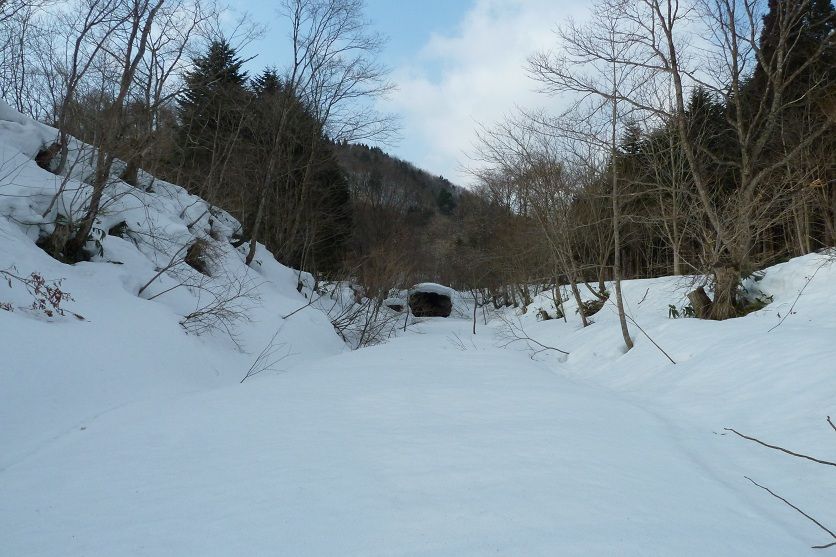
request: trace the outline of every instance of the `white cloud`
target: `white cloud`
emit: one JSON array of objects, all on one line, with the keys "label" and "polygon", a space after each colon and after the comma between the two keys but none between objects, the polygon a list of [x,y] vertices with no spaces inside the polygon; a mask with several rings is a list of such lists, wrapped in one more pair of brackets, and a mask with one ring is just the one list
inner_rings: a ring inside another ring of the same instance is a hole
[{"label": "white cloud", "polygon": [[586,9],[583,3],[561,0],[476,0],[475,5],[464,17],[455,33],[449,36],[434,35],[423,48],[413,63],[407,66],[396,68],[394,78],[399,88],[389,101],[389,108],[402,115],[404,140],[400,152],[414,163],[434,173],[441,174],[464,186],[470,181],[461,169],[468,164],[466,153],[471,152],[477,126],[498,121],[516,106],[539,106],[549,101],[536,92],[537,84],[528,77],[524,68],[527,57],[536,51],[550,48],[555,44],[554,29],[565,18],[582,14]]}]

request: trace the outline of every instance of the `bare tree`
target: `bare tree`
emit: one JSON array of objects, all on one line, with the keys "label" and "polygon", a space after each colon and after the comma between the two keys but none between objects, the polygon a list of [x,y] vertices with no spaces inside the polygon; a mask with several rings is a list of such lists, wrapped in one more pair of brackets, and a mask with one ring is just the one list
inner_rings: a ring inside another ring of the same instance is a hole
[{"label": "bare tree", "polygon": [[[825,117],[796,142],[775,149],[772,139],[780,130],[782,118],[806,96],[821,97],[822,80],[801,81],[812,65],[818,62],[836,39],[831,34],[801,61],[793,53],[801,26],[812,4],[808,0],[776,4],[770,49],[761,47],[763,3],[732,0],[709,0],[687,3],[676,0],[644,0],[640,2],[611,2],[603,4],[614,24],[609,42],[624,48],[607,52],[595,48],[596,41],[572,41],[579,46],[577,61],[604,62],[643,84],[640,88],[623,88],[616,92],[602,83],[581,79],[564,58],[545,53],[531,59],[534,73],[547,87],[557,91],[571,89],[581,94],[610,98],[673,126],[688,166],[701,211],[711,230],[704,268],[711,273],[715,296],[705,316],[720,319],[736,315],[736,293],[740,278],[752,270],[757,237],[783,217],[787,197],[798,188],[784,179],[778,189],[769,187],[783,168],[807,148],[834,127]],[[689,96],[700,87],[726,101],[731,108],[724,114],[733,137],[732,148],[719,153],[708,148],[693,132]],[[715,190],[717,168],[732,169],[733,195],[719,204]],[[756,99],[746,91],[752,75],[761,88]]]},{"label": "bare tree", "polygon": [[[363,4],[358,0],[285,0],[284,13],[290,24],[293,59],[283,78],[289,95],[280,107],[279,123],[266,153],[267,166],[263,173],[257,210],[252,228],[247,263],[251,263],[254,256],[257,238],[261,232],[270,183],[276,178],[276,159],[286,131],[290,100],[299,99],[311,110],[327,135],[334,141],[383,138],[392,131],[392,119],[368,107],[368,102],[387,93],[393,87],[386,79],[387,70],[376,61],[383,42],[380,36],[371,32],[362,12]],[[316,164],[316,149],[310,149],[300,187],[284,189],[290,193],[285,205],[298,209],[283,215],[288,222],[283,224],[285,243],[296,243],[304,226],[306,215],[300,208],[305,206],[309,195],[312,171]],[[319,141],[319,131],[312,130],[311,142]]]}]

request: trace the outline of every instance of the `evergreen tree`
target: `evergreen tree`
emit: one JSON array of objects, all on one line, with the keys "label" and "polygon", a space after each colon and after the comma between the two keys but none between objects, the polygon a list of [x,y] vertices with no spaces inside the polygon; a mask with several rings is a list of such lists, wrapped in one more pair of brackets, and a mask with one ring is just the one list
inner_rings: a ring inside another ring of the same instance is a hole
[{"label": "evergreen tree", "polygon": [[[812,60],[803,72],[800,80],[803,85],[809,85],[812,78],[819,80],[824,79],[831,83],[836,71],[836,46],[831,38],[836,29],[836,13],[830,0],[810,0],[791,26],[789,40],[785,42],[791,46],[786,56],[784,64],[791,74]],[[769,0],[769,12],[763,17],[763,27],[759,41],[762,57],[769,62],[773,61],[781,30],[780,18],[789,11],[787,5],[782,5],[782,0]],[[759,64],[755,71],[754,80],[757,84],[766,79],[765,68]],[[815,55],[824,46],[824,56]]]},{"label": "evergreen tree", "polygon": [[224,39],[212,41],[205,55],[193,60],[193,69],[185,74],[185,90],[178,99],[178,128],[176,136],[187,183],[200,183],[211,171],[212,164],[221,150],[218,146],[229,145],[238,131],[248,102],[247,75],[242,68],[243,63],[232,46]]},{"label": "evergreen tree", "polygon": [[251,80],[250,86],[257,99],[262,99],[269,96],[278,94],[283,88],[283,84],[281,79],[275,68],[267,68]]},{"label": "evergreen tree", "polygon": [[456,201],[453,195],[449,190],[443,189],[438,191],[437,200],[437,205],[441,213],[448,216],[452,215],[456,207]]},{"label": "evergreen tree", "polygon": [[336,160],[332,151],[329,147],[326,159],[317,172],[315,178],[319,198],[316,203],[316,212],[318,216],[318,228],[311,256],[312,267],[325,276],[336,277],[343,265],[347,246],[353,227],[353,217],[348,180]]},{"label": "evergreen tree", "polygon": [[[781,77],[787,84],[786,89],[782,90],[782,103],[788,105],[788,119],[797,118],[798,112],[790,116],[794,109],[807,107],[822,100],[832,87],[836,78],[836,43],[832,40],[836,29],[836,12],[830,0],[811,0],[803,4],[788,3],[781,0],[769,0],[769,10],[763,18],[763,25],[759,39],[760,58],[740,97],[747,113],[754,114],[761,100],[771,101],[774,91],[770,84],[770,75],[781,69]],[[779,45],[784,45],[784,51],[780,57],[776,53]],[[798,12],[791,8],[798,5],[802,6],[802,11]],[[781,32],[788,34],[782,41]]]}]

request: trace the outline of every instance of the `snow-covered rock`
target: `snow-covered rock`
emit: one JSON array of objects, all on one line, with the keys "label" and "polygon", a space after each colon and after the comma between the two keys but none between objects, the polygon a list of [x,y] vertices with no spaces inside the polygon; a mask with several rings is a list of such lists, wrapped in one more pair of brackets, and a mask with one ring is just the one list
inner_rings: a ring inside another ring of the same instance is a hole
[{"label": "snow-covered rock", "polygon": [[453,300],[456,294],[454,290],[448,287],[434,283],[421,283],[410,288],[408,296],[409,306],[412,314],[418,317],[449,317],[453,309]]}]

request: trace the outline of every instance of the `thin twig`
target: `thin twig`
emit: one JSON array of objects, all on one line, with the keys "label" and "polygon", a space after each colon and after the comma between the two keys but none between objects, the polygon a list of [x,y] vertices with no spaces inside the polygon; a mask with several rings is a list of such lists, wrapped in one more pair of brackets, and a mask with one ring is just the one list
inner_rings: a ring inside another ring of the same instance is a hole
[{"label": "thin twig", "polygon": [[[258,355],[246,374],[239,383],[241,383],[253,376],[268,370],[274,370],[274,366],[281,361],[296,354],[291,352],[287,343],[281,343],[276,346],[276,340],[282,328],[280,325],[267,344]],[[283,351],[287,349],[285,353],[278,357],[275,356],[279,351]]]},{"label": "thin twig", "polygon": [[772,445],[755,438],[742,434],[731,428],[724,428],[724,430],[732,432],[743,438],[757,443],[768,448],[774,449],[796,457],[809,460],[817,463],[836,467],[836,462],[832,462],[819,459],[791,451],[778,446]]},{"label": "thin twig", "polygon": [[[743,476],[749,481],[756,486],[766,491],[774,497],[780,500],[811,521],[821,529],[826,532],[836,540],[836,534],[823,525],[815,519],[787,500],[766,487],[757,483],[748,476]],[[834,546],[836,542],[829,543],[831,544],[812,546],[812,548],[818,549],[822,549]]]},{"label": "thin twig", "polygon": [[799,291],[797,295],[786,314],[781,318],[779,322],[766,332],[770,332],[779,327],[793,312],[793,310],[803,293],[812,281],[818,272],[827,264],[831,263],[831,259],[825,259],[816,269],[812,275],[808,277],[805,283]]},{"label": "thin twig", "polygon": [[312,296],[306,304],[300,307],[288,314],[282,317],[283,320],[287,319],[302,310],[310,306],[315,302],[319,300],[323,295],[319,295],[315,300]]},{"label": "thin twig", "polygon": [[[502,345],[503,348],[519,341],[523,341],[527,343],[533,343],[541,348],[539,350],[535,350],[534,354],[545,351],[552,350],[568,356],[569,352],[558,348],[546,345],[530,337],[525,331],[521,324],[521,323],[514,324],[511,319],[501,315],[499,315],[500,320],[504,322],[507,328],[508,333],[510,337],[506,343]],[[529,344],[529,349],[533,349]]]},{"label": "thin twig", "polygon": [[676,365],[676,363],[669,354],[656,343],[649,335],[636,321],[636,320],[629,315],[625,313],[625,317],[630,320],[630,322],[640,330],[644,335],[659,351],[663,353],[672,364]]}]

